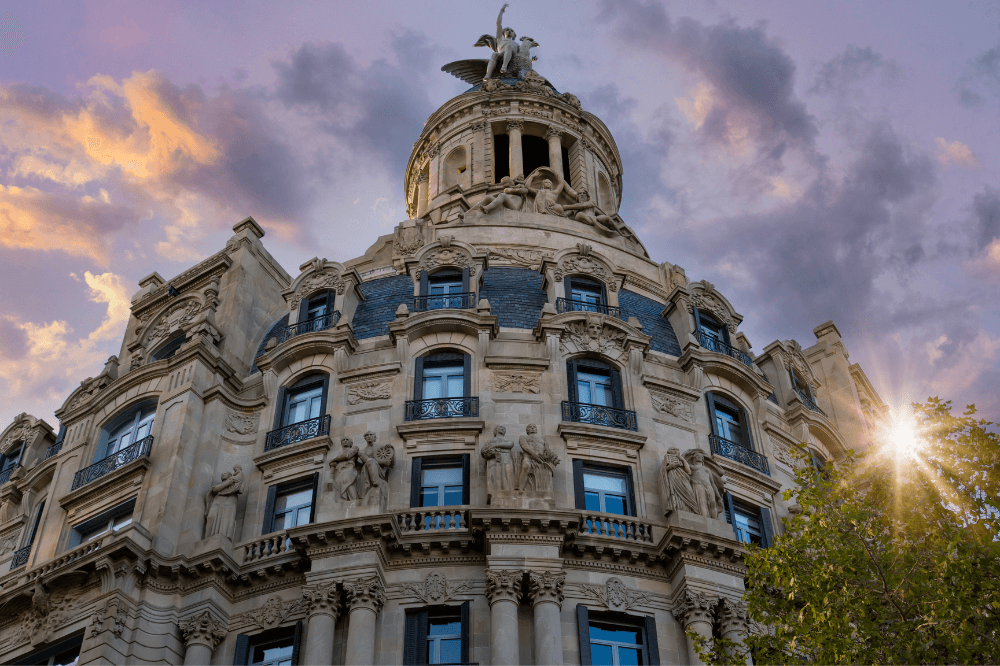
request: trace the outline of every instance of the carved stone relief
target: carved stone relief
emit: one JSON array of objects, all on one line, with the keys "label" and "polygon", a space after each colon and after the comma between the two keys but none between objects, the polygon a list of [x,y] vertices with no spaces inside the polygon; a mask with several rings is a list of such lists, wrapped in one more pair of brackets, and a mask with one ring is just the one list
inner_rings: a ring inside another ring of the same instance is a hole
[{"label": "carved stone relief", "polygon": [[201,613],[180,622],[179,626],[186,646],[197,644],[207,645],[213,651],[226,636],[229,628],[222,622],[213,617],[209,611],[205,610]]},{"label": "carved stone relief", "polygon": [[191,324],[202,308],[201,304],[195,299],[189,299],[171,307],[157,319],[147,338],[146,343],[147,348],[166,337],[172,332]]},{"label": "carved stone relief", "polygon": [[552,253],[543,251],[535,250],[513,248],[493,247],[479,247],[480,251],[488,252],[491,259],[495,258],[513,265],[529,268],[533,270],[538,270],[543,260],[552,260]]},{"label": "carved stone relief", "polygon": [[485,593],[490,606],[499,601],[510,601],[516,604],[520,598],[523,571],[497,570],[486,570],[486,588]]},{"label": "carved stone relief", "polygon": [[684,511],[715,519],[724,511],[723,497],[725,476],[721,467],[700,449],[690,449],[681,454],[677,447],[670,447],[663,459],[659,473],[662,512],[666,515],[673,511]]},{"label": "carved stone relief", "polygon": [[15,423],[22,422],[11,430],[0,444],[0,451],[5,451],[14,443],[28,439],[31,433],[32,427],[29,421],[26,413],[22,413],[15,419]]},{"label": "carved stone relief", "polygon": [[359,449],[350,438],[343,438],[341,442],[341,451],[329,459],[334,484],[339,501],[354,502],[363,506],[378,506],[384,511],[387,505],[389,488],[387,479],[390,468],[394,466],[395,450],[391,444],[386,444],[376,448],[375,444],[377,437],[375,433],[367,432],[364,437],[367,443],[366,449]]},{"label": "carved stone relief", "polygon": [[227,408],[226,414],[224,420],[226,430],[240,435],[246,435],[257,431],[260,414],[260,410],[239,410]]},{"label": "carved stone relief", "polygon": [[126,627],[127,615],[126,609],[121,606],[118,598],[112,597],[99,609],[95,612],[92,618],[90,628],[90,636],[96,636],[106,629],[110,631],[114,636],[120,638]]},{"label": "carved stone relief", "polygon": [[0,555],[3,555],[16,549],[21,531],[21,526],[18,526],[3,534],[0,534]]},{"label": "carved stone relief", "polygon": [[347,598],[348,609],[365,608],[377,613],[385,603],[386,598],[383,585],[377,577],[359,578],[353,581],[344,582],[344,588]]},{"label": "carved stone relief", "polygon": [[768,435],[776,459],[794,469],[803,466],[802,461],[795,458],[792,448],[781,439]]},{"label": "carved stone relief", "polygon": [[394,254],[405,257],[414,255],[425,243],[421,230],[418,226],[406,227],[399,226],[396,230],[394,235],[393,250]]},{"label": "carved stone relief", "polygon": [[695,622],[704,622],[712,624],[715,613],[713,600],[708,596],[685,588],[677,605],[672,610],[672,614],[681,621],[685,628]]},{"label": "carved stone relief", "polygon": [[621,357],[625,352],[627,334],[606,324],[604,315],[593,313],[588,313],[585,320],[572,322],[566,325],[566,329],[560,337],[560,349],[563,354],[569,354],[587,351],[599,353],[614,359]]},{"label": "carved stone relief", "polygon": [[233,627],[242,624],[247,624],[265,629],[273,628],[286,620],[290,616],[308,611],[309,603],[307,599],[303,598],[287,603],[277,596],[272,596],[261,606],[238,614],[232,617],[230,623]]},{"label": "carved stone relief", "polygon": [[617,281],[611,271],[601,263],[587,256],[565,257],[553,272],[554,277],[557,282],[561,282],[566,275],[579,274],[588,275],[605,283],[610,291],[616,292],[618,288]]},{"label": "carved stone relief", "polygon": [[688,401],[676,398],[663,394],[650,392],[651,401],[655,410],[659,412],[668,414],[676,418],[689,422],[693,422],[693,409],[692,404]]},{"label": "carved stone relief", "polygon": [[487,501],[491,506],[501,508],[537,508],[549,507],[554,499],[552,478],[560,459],[537,433],[537,426],[529,423],[526,427],[526,435],[519,438],[520,451],[514,451],[514,442],[506,437],[506,428],[502,425],[495,426],[493,437],[482,446],[481,455],[486,461]]},{"label": "carved stone relief", "polygon": [[368,381],[355,383],[348,386],[348,400],[349,404],[354,405],[363,402],[391,399],[392,395],[392,379],[379,379]]},{"label": "carved stone relief", "polygon": [[[710,313],[728,328],[730,333],[737,333],[737,324],[731,316],[728,309],[717,295],[714,286],[709,282],[703,281],[693,285],[688,306],[689,313],[693,313],[694,308]],[[701,289],[697,289],[697,285],[701,285]]]},{"label": "carved stone relief", "polygon": [[431,271],[439,267],[450,267],[469,268],[470,277],[476,275],[475,263],[470,254],[461,248],[448,246],[442,247],[429,253],[422,258],[416,273],[415,279],[419,279],[419,275],[420,271]]},{"label": "carved stone relief", "polygon": [[48,641],[56,630],[65,622],[71,620],[79,601],[80,590],[55,590],[51,592],[45,589],[40,577],[36,579],[30,607],[23,613],[20,624],[12,639],[12,644],[16,645],[29,641],[34,645]]},{"label": "carved stone relief", "polygon": [[[347,283],[334,268],[320,270],[303,280],[289,300],[290,310],[296,310],[304,297],[320,289],[334,289],[339,296],[345,292]],[[325,264],[325,260],[318,260],[310,270],[316,270],[319,265]]]},{"label": "carved stone relief", "polygon": [[235,465],[232,473],[224,472],[221,476],[221,483],[211,487],[206,497],[205,528],[204,532],[205,538],[220,534],[232,540],[235,532],[238,495],[243,491],[244,477],[241,465]]},{"label": "carved stone relief", "polygon": [[472,581],[467,580],[450,582],[441,572],[430,572],[422,583],[401,583],[401,592],[405,595],[416,598],[433,605],[442,604],[461,594],[471,594],[472,588]]},{"label": "carved stone relief", "polygon": [[494,390],[500,392],[528,393],[537,394],[540,392],[540,373],[530,373],[494,371],[493,375],[494,385]]},{"label": "carved stone relief", "polygon": [[605,605],[609,610],[621,612],[641,604],[648,603],[649,599],[648,594],[627,588],[624,582],[616,577],[610,577],[604,586],[586,585],[581,585],[582,592],[598,600]]}]

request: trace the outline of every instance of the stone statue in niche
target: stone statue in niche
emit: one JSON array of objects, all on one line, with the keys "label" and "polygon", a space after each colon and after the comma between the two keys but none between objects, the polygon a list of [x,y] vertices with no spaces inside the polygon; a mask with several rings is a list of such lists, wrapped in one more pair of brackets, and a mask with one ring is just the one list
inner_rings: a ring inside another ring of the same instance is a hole
[{"label": "stone statue in niche", "polygon": [[514,443],[505,438],[506,428],[502,425],[496,425],[493,431],[493,438],[486,442],[482,448],[481,455],[486,461],[486,472],[488,497],[486,502],[490,503],[493,497],[500,498],[503,494],[512,492],[515,488],[515,469],[512,451]]},{"label": "stone statue in niche", "polygon": [[230,540],[234,539],[238,496],[243,491],[244,477],[241,466],[235,465],[232,473],[226,472],[222,474],[220,484],[211,487],[206,497],[206,513],[205,538],[221,534]]},{"label": "stone statue in niche", "polygon": [[521,461],[518,479],[518,488],[524,491],[536,492],[546,497],[551,497],[553,492],[553,480],[555,468],[561,461],[537,433],[539,428],[534,424],[527,424],[526,429],[526,435],[519,438],[519,444],[522,451]]},{"label": "stone statue in niche", "polygon": [[333,479],[337,494],[342,501],[351,501],[358,500],[360,496],[357,485],[360,450],[355,446],[351,438],[342,438],[341,443],[341,452],[331,458],[329,464],[333,471]]},{"label": "stone statue in niche", "polygon": [[501,207],[516,211],[520,210],[524,202],[524,198],[529,192],[521,180],[516,181],[508,175],[501,178],[502,192],[487,196],[478,204],[466,212],[459,212],[459,218],[464,219],[467,214],[476,211],[487,214]]},{"label": "stone statue in niche", "polygon": [[697,513],[706,517],[717,519],[720,513],[724,511],[723,497],[724,493],[724,472],[711,456],[707,456],[701,449],[690,449],[681,454],[690,467],[691,487],[696,501]]},{"label": "stone statue in niche", "polygon": [[375,449],[377,434],[367,431],[364,436],[367,443],[366,448],[358,452],[357,457],[362,466],[361,477],[363,504],[367,506],[377,506],[383,511],[387,509],[389,486],[387,481],[388,471],[394,464],[395,450],[390,443]]},{"label": "stone statue in niche", "polygon": [[538,434],[537,426],[528,423],[525,436],[519,437],[520,451],[513,450],[514,443],[506,438],[506,428],[498,424],[494,429],[494,437],[484,444],[481,454],[486,461],[488,504],[498,508],[552,508],[554,503],[553,486],[554,468],[561,461]]},{"label": "stone statue in niche", "polygon": [[678,447],[670,447],[664,457],[659,474],[660,490],[664,516],[674,511],[685,511],[698,514],[698,503],[693,490],[691,480],[691,469],[689,463],[681,455]]}]

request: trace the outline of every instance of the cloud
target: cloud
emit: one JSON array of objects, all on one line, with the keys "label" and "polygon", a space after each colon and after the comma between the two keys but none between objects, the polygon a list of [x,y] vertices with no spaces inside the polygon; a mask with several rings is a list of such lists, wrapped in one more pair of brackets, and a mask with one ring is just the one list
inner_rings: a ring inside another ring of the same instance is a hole
[{"label": "cloud", "polygon": [[1000,96],[1000,44],[986,51],[970,63],[965,74],[956,83],[955,90],[959,103],[968,108],[975,108],[983,106],[986,95]]},{"label": "cloud", "polygon": [[975,195],[973,199],[973,207],[975,218],[975,227],[976,249],[980,251],[992,244],[995,240],[1000,239],[1000,190],[987,187],[984,191]]},{"label": "cloud", "polygon": [[833,91],[844,91],[856,83],[880,73],[883,84],[890,85],[896,82],[901,76],[901,68],[895,60],[885,58],[870,47],[860,48],[851,44],[845,51],[822,65],[808,93],[827,93]]},{"label": "cloud", "polygon": [[954,165],[969,168],[973,168],[979,166],[979,160],[968,146],[958,141],[949,142],[943,138],[937,137],[935,141],[938,147],[937,159],[945,166]]}]

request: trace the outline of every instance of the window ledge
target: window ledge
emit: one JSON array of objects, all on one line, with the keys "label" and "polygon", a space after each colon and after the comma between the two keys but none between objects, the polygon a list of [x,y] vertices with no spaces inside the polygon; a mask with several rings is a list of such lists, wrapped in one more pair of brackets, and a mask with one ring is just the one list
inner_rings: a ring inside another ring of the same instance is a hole
[{"label": "window ledge", "polygon": [[648,437],[636,432],[617,428],[586,423],[562,421],[557,428],[557,433],[565,439],[567,450],[575,450],[579,448],[611,448],[619,451],[624,450],[628,458],[636,458],[638,449],[642,449]]},{"label": "window ledge", "polygon": [[98,514],[105,509],[130,499],[138,493],[151,463],[150,456],[142,456],[61,497],[58,502],[67,512],[68,518],[75,523]]},{"label": "window ledge", "polygon": [[465,417],[448,417],[450,418],[427,419],[408,421],[398,424],[396,428],[399,435],[405,440],[407,448],[415,448],[420,441],[434,435],[443,435],[450,439],[463,438],[466,445],[475,446],[477,437],[483,430],[485,426],[485,421],[479,418]]},{"label": "window ledge", "polygon": [[711,458],[725,470],[728,478],[734,479],[739,478],[738,486],[749,486],[762,495],[773,496],[781,490],[782,486],[781,482],[748,466],[720,455],[715,454]]},{"label": "window ledge", "polygon": [[323,459],[332,447],[332,438],[328,435],[321,435],[273,449],[254,458],[254,464],[264,473],[264,478],[267,482],[289,470],[299,470],[304,467],[310,469],[322,467]]}]

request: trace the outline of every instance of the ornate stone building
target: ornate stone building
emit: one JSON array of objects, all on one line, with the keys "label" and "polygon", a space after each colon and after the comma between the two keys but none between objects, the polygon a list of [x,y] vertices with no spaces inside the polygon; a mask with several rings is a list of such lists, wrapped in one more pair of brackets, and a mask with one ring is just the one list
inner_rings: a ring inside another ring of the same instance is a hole
[{"label": "ornate stone building", "polygon": [[140,281],[119,355],[75,390],[57,412],[58,428],[23,413],[0,434],[0,661],[5,663],[314,664],[478,663],[482,664],[695,663],[685,628],[734,637],[746,631],[742,556],[747,542],[770,543],[790,508],[780,499],[803,450],[816,465],[834,464],[851,447],[863,447],[882,404],[830,321],[815,328],[815,345],[775,340],[755,354],[740,327],[744,317],[708,280],[692,281],[679,265],[656,262],[619,214],[623,168],[614,139],[603,122],[532,69],[529,39],[498,35],[492,79],[487,60],[454,62],[444,68],[475,85],[431,115],[413,149],[404,180],[410,218],[351,262],[308,259],[291,275],[269,255],[259,223],[247,217],[220,251],[169,281],[154,273]]}]

